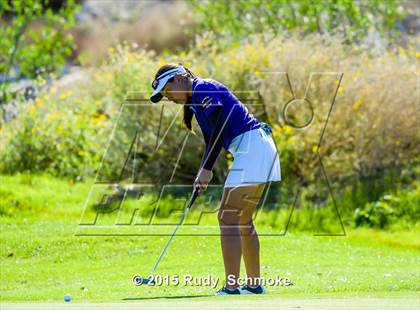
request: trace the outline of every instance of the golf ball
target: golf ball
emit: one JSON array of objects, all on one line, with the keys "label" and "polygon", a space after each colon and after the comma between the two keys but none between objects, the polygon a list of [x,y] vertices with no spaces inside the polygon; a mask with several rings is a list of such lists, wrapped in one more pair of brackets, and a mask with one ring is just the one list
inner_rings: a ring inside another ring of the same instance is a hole
[{"label": "golf ball", "polygon": [[72,296],[68,293],[64,295],[64,301],[66,302],[70,302],[72,298]]}]

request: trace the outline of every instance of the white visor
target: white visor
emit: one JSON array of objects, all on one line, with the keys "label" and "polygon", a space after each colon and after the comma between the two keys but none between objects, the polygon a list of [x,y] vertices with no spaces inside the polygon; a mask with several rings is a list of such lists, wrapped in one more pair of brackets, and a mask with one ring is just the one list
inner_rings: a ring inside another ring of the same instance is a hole
[{"label": "white visor", "polygon": [[180,75],[188,73],[187,72],[184,67],[181,66],[167,71],[163,73],[159,76],[152,82],[152,86],[154,90],[150,98],[150,100],[154,103],[155,103],[159,102],[162,98],[163,97],[160,93],[160,92],[164,87],[168,81],[168,80],[177,75]]}]

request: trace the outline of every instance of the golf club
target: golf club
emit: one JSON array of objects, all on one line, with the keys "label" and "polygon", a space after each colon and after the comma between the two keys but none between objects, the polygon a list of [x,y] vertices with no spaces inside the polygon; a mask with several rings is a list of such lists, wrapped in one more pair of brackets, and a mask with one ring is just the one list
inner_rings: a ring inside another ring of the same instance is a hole
[{"label": "golf club", "polygon": [[148,285],[153,285],[154,283],[154,273],[159,263],[163,257],[178,229],[182,224],[191,207],[196,199],[198,195],[198,187],[196,187],[190,200],[180,220],[176,226],[175,229],[172,234],[165,246],[158,259],[153,268],[149,277],[148,278],[144,278],[140,276],[137,275],[133,277],[133,282],[137,285],[147,284]]}]

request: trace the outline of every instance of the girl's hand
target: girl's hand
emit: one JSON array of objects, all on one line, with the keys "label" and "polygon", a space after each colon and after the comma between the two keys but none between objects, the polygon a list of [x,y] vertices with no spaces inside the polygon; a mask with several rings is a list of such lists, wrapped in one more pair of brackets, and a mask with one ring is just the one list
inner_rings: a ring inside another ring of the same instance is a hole
[{"label": "girl's hand", "polygon": [[199,188],[198,193],[204,192],[205,191],[213,176],[213,172],[211,170],[203,169],[204,168],[200,169],[194,182],[194,190],[197,186]]}]

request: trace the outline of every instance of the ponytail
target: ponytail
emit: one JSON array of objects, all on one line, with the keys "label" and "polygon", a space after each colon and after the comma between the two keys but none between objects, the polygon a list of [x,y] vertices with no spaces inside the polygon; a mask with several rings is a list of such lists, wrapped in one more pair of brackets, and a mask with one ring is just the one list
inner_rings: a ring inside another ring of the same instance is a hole
[{"label": "ponytail", "polygon": [[183,121],[184,125],[186,126],[189,131],[193,132],[192,129],[192,120],[194,113],[191,109],[189,104],[185,104],[184,106]]}]

